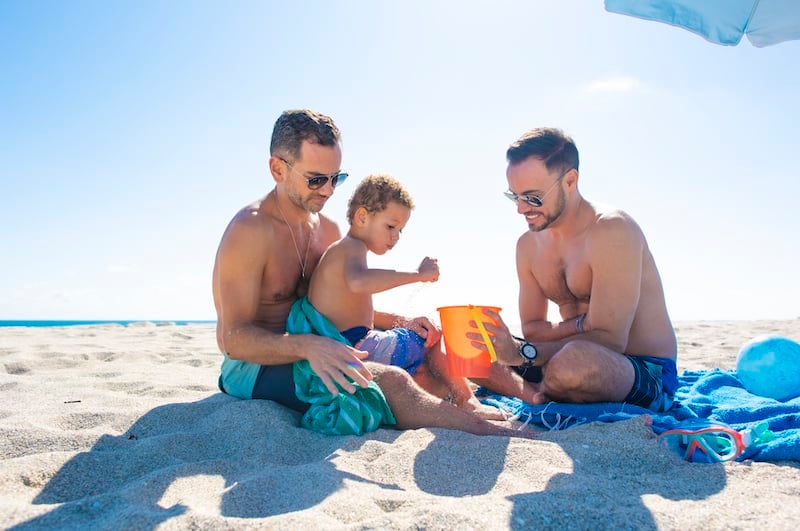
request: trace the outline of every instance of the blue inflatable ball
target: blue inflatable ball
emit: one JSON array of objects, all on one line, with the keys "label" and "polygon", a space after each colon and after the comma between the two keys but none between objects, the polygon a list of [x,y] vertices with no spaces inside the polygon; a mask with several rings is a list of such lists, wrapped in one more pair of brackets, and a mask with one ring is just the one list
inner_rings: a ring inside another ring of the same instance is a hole
[{"label": "blue inflatable ball", "polygon": [[800,396],[800,344],[787,338],[774,335],[758,336],[744,344],[740,349],[737,359],[737,375],[746,390],[753,394],[783,401]]}]

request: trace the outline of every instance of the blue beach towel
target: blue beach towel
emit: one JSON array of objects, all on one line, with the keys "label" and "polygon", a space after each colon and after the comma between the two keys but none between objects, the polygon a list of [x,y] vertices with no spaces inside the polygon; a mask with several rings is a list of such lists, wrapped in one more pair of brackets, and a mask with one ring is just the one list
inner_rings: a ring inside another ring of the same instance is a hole
[{"label": "blue beach towel", "polygon": [[675,394],[676,404],[669,412],[657,413],[635,405],[614,403],[572,404],[551,402],[543,405],[531,405],[518,399],[491,393],[481,387],[478,393],[483,402],[510,410],[514,414],[520,414],[520,419],[553,430],[565,429],[577,425],[595,421],[611,422],[629,419],[646,413],[653,418],[653,429],[656,434],[689,424],[691,419],[706,419],[726,423],[738,431],[750,429],[765,421],[775,436],[771,441],[749,447],[737,460],[749,459],[759,461],[800,460],[800,397],[783,402],[773,399],[754,395],[745,390],[733,371],[714,369],[705,371],[685,371],[679,378],[679,386]]},{"label": "blue beach towel", "polygon": [[[301,425],[308,429],[330,435],[359,435],[376,430],[382,425],[395,425],[396,421],[382,392],[375,382],[370,381],[367,388],[356,387],[356,391],[351,394],[340,388],[337,396],[332,395],[311,368],[307,360],[294,362],[293,371],[296,395],[299,399],[312,405],[301,418]],[[315,309],[306,298],[302,297],[293,304],[288,319],[286,329],[289,334],[298,334],[311,333],[331,338],[349,345],[348,341],[342,336],[332,323]]]}]

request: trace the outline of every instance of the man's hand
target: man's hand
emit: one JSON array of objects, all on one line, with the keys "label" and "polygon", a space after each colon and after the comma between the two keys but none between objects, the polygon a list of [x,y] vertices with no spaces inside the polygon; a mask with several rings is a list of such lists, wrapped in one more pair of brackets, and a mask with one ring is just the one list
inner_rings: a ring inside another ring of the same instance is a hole
[{"label": "man's hand", "polygon": [[[305,338],[303,348],[312,369],[321,379],[326,388],[336,397],[339,391],[336,384],[352,395],[356,390],[354,383],[363,388],[367,388],[369,381],[373,380],[373,375],[360,359],[368,357],[368,352],[358,350],[332,339],[308,334]],[[351,378],[353,382],[349,381],[347,377]]]},{"label": "man's hand", "polygon": [[[491,339],[497,358],[497,362],[503,365],[517,366],[522,364],[522,359],[519,354],[519,348],[517,342],[513,337],[510,331],[500,316],[499,313],[488,308],[484,308],[483,313],[489,318],[481,321]],[[470,326],[475,332],[468,332],[466,335],[471,341],[472,346],[487,351],[489,350],[479,330],[475,321],[470,321]],[[498,323],[496,326],[492,321]]]}]

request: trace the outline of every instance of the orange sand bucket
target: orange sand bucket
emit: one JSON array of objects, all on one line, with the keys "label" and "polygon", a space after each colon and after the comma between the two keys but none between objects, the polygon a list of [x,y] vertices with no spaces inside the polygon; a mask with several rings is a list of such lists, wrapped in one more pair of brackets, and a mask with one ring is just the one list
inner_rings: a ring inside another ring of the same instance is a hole
[{"label": "orange sand bucket", "polygon": [[[462,305],[464,306],[451,306],[436,308],[440,315],[443,335],[450,373],[454,376],[473,377],[487,377],[492,363],[496,358],[490,335],[484,325],[484,321],[495,325],[499,324],[483,313],[483,309],[490,309],[500,313],[501,308],[492,306]],[[470,339],[466,337],[466,332],[475,332],[469,324],[470,320],[475,322],[490,352],[472,346]]]}]

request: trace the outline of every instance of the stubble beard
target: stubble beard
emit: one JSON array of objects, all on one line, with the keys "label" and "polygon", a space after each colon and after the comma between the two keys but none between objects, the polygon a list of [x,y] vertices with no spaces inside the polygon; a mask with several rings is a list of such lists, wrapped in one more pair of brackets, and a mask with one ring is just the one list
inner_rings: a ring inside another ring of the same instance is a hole
[{"label": "stubble beard", "polygon": [[555,206],[555,211],[551,214],[544,215],[544,221],[542,225],[528,224],[530,231],[535,232],[539,232],[546,229],[556,221],[559,219],[565,208],[566,201],[565,194],[562,189],[559,189],[559,194]]},{"label": "stubble beard", "polygon": [[292,192],[287,192],[287,196],[294,205],[312,214],[318,214],[325,205],[326,201],[323,201],[321,205],[311,200],[315,198],[315,194],[305,198],[299,194]]},{"label": "stubble beard", "polygon": [[322,203],[322,205],[318,205],[310,202],[311,201],[306,201],[303,205],[304,208],[309,212],[313,214],[317,214],[321,211],[324,206],[325,203]]}]

